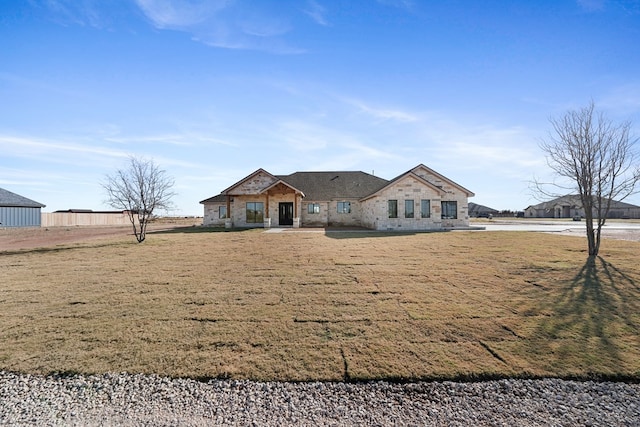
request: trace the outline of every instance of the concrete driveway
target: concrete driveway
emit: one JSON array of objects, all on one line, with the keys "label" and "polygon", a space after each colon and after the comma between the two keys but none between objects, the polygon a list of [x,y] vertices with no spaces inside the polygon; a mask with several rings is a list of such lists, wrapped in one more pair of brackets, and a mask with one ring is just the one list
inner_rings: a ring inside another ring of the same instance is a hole
[{"label": "concrete driveway", "polygon": [[[584,236],[586,232],[586,225],[584,221],[560,220],[528,219],[506,219],[498,218],[485,221],[474,221],[470,224],[473,226],[485,227],[485,231],[521,231],[544,232],[557,233],[580,236]],[[614,220],[608,220],[602,230],[603,237],[608,238],[616,238],[628,240],[640,241],[640,222],[636,221]]]}]

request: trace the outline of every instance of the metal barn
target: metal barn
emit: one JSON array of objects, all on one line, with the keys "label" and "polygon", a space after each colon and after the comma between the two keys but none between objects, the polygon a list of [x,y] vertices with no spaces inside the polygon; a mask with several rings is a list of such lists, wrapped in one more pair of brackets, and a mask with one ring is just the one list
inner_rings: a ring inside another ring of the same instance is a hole
[{"label": "metal barn", "polygon": [[41,208],[46,206],[42,204],[4,189],[0,188],[0,228],[9,227],[41,227]]}]

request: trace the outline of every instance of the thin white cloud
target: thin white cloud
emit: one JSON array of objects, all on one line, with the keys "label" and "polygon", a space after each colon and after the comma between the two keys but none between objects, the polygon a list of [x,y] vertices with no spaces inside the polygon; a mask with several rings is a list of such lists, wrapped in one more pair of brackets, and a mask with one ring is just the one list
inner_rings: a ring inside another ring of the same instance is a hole
[{"label": "thin white cloud", "polygon": [[586,11],[591,12],[600,11],[605,9],[606,0],[577,0],[577,3],[579,7]]},{"label": "thin white cloud", "polygon": [[419,119],[415,114],[401,109],[396,109],[376,107],[369,105],[362,101],[354,99],[342,98],[343,102],[356,107],[359,111],[377,119],[385,121],[389,120],[401,122],[415,122]]},{"label": "thin white cloud", "polygon": [[51,12],[49,18],[61,25],[74,25],[89,26],[99,28],[103,28],[103,20],[97,6],[96,2],[92,0],[45,0],[42,4]]},{"label": "thin white cloud", "polygon": [[274,139],[279,139],[285,143],[292,149],[299,152],[308,152],[322,150],[326,149],[330,141],[343,140],[350,137],[343,135],[338,135],[336,132],[311,122],[300,120],[289,120],[281,122],[277,127],[277,131],[273,136]]},{"label": "thin white cloud", "polygon": [[323,121],[321,117],[312,117],[308,121],[300,120],[291,120],[281,122],[272,137],[276,141],[282,142],[297,154],[285,163],[292,166],[279,165],[278,168],[291,168],[297,170],[303,165],[305,170],[355,170],[366,169],[381,163],[391,164],[403,159],[392,146],[386,145],[381,147],[377,146],[378,140],[368,139],[366,135],[341,130],[339,123],[329,126],[318,123]]},{"label": "thin white cloud", "polygon": [[212,144],[217,145],[236,146],[236,144],[226,140],[193,133],[174,133],[170,134],[161,134],[138,136],[109,136],[104,138],[105,141],[121,144],[126,144],[137,143],[141,144],[158,143],[177,146],[188,147],[200,144]]},{"label": "thin white cloud", "polygon": [[387,6],[389,6],[410,10],[413,8],[414,4],[415,3],[411,0],[376,0],[377,2],[378,3]]},{"label": "thin white cloud", "polygon": [[[104,166],[105,162],[113,166],[117,166],[125,159],[132,155],[138,155],[147,156],[146,149],[140,150],[140,146],[133,150],[130,145],[126,145],[121,149],[114,149],[101,146],[96,142],[62,142],[52,139],[41,139],[28,137],[5,135],[0,135],[0,149],[5,157],[11,157],[34,160],[46,164],[52,163],[63,164],[68,164],[80,167],[98,163]],[[154,156],[154,161],[163,166],[169,165],[187,168],[195,168],[200,166],[193,163],[168,156],[162,157]]]},{"label": "thin white cloud", "polygon": [[50,84],[42,80],[24,77],[24,76],[11,73],[0,72],[0,81],[4,81],[12,85],[13,85],[32,90],[36,90],[42,92],[47,92],[67,97],[76,97],[82,94],[80,92],[72,91],[66,89],[61,89],[59,85]]},{"label": "thin white cloud", "polygon": [[230,49],[258,50],[278,54],[296,54],[305,53],[304,49],[290,46],[283,37],[292,30],[287,14],[258,8],[255,4],[229,0],[134,0],[139,8],[157,29],[181,31],[190,34],[193,40],[214,47]]},{"label": "thin white cloud", "polygon": [[386,137],[396,135],[398,140],[393,142],[396,151],[409,156],[409,152],[423,149],[425,156],[444,163],[453,159],[465,169],[492,170],[501,167],[505,170],[510,170],[517,174],[525,170],[530,170],[544,166],[544,159],[539,156],[535,136],[528,130],[517,126],[501,127],[487,123],[483,123],[478,119],[451,116],[442,112],[430,111],[414,111],[404,108],[395,108],[375,107],[363,101],[342,97],[343,102],[356,108],[357,112],[366,114],[376,120],[376,132]]},{"label": "thin white cloud", "polygon": [[80,144],[66,143],[54,140],[45,140],[33,138],[11,136],[9,135],[0,135],[0,146],[5,155],[11,154],[18,157],[27,157],[37,155],[53,155],[57,158],[64,158],[71,154],[83,154],[105,156],[116,158],[123,158],[128,156],[128,153],[118,150],[113,150],[97,146],[93,146],[86,144]]},{"label": "thin white cloud", "polygon": [[231,4],[233,1],[225,0],[193,0],[187,1],[165,0],[134,0],[144,13],[153,23],[157,28],[164,29],[185,29],[202,23],[214,17],[220,11]]},{"label": "thin white cloud", "polygon": [[60,25],[66,26],[77,25],[85,27],[92,27],[98,29],[111,29],[125,25],[125,17],[138,7],[128,0],[124,1],[115,2],[100,0],[28,0],[31,5],[37,10],[44,10],[46,14],[45,18]]},{"label": "thin white cloud", "polygon": [[311,17],[313,21],[320,25],[324,26],[328,26],[329,24],[325,16],[326,14],[326,9],[321,5],[317,2],[313,0],[309,0],[307,3],[307,7],[302,11],[310,17]]},{"label": "thin white cloud", "polygon": [[499,128],[493,125],[475,125],[451,120],[422,126],[424,140],[430,141],[428,152],[433,160],[441,164],[450,164],[456,169],[462,171],[475,171],[483,176],[494,176],[503,179],[516,179],[525,181],[532,178],[536,172],[547,167],[544,157],[538,149],[535,135],[526,129],[518,127]]}]

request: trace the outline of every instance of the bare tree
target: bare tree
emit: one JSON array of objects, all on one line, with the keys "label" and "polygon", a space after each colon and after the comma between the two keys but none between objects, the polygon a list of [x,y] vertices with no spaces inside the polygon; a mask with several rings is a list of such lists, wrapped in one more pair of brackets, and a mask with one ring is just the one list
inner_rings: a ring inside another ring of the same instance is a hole
[{"label": "bare tree", "polygon": [[[635,146],[638,139],[630,137],[631,121],[616,123],[606,118],[604,114],[596,111],[593,100],[589,105],[579,110],[568,111],[563,117],[549,119],[554,131],[539,145],[547,157],[547,163],[556,176],[569,182],[568,186],[551,184],[557,188],[570,189],[579,195],[585,215],[589,257],[596,257],[599,252],[602,228],[605,224],[613,200],[621,201],[636,192],[635,188],[640,178],[639,156]],[[548,185],[536,181],[535,186],[539,193],[548,196],[553,194],[547,191]]]},{"label": "bare tree", "polygon": [[172,190],[175,181],[167,175],[165,171],[160,169],[152,160],[131,156],[127,168],[119,169],[112,175],[107,175],[106,180],[102,185],[108,196],[107,203],[114,208],[126,211],[133,227],[134,234],[139,244],[145,240],[148,222],[156,210],[168,210],[172,207],[171,199],[175,194]]}]

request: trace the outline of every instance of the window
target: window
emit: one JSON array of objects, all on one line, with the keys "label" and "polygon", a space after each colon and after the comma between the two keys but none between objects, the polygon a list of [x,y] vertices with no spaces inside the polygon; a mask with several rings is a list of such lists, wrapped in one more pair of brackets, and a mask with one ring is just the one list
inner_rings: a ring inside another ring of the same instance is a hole
[{"label": "window", "polygon": [[308,206],[308,213],[311,214],[318,214],[320,211],[320,205],[317,203],[309,203]]},{"label": "window", "polygon": [[351,207],[350,202],[337,202],[337,212],[340,213],[351,213]]},{"label": "window", "polygon": [[388,217],[391,218],[396,218],[398,217],[397,210],[397,200],[388,200]]},{"label": "window", "polygon": [[441,202],[442,208],[442,219],[457,219],[457,202],[455,201],[443,201]]},{"label": "window", "polygon": [[425,199],[421,200],[421,218],[430,218],[431,209],[430,206],[430,200],[423,200]]},{"label": "window", "polygon": [[227,207],[225,206],[220,206],[219,209],[219,218],[222,219],[227,218]]},{"label": "window", "polygon": [[405,218],[414,218],[414,200],[405,200]]},{"label": "window", "polygon": [[246,223],[262,223],[264,220],[264,208],[262,202],[246,202]]}]

